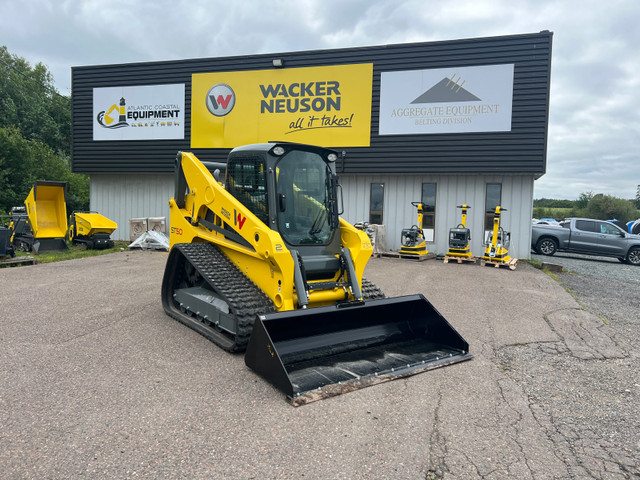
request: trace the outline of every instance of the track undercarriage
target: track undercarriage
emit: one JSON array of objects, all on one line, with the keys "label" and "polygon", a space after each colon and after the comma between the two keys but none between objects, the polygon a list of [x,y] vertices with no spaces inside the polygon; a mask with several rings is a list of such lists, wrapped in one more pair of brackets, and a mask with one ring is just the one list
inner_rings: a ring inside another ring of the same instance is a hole
[{"label": "track undercarriage", "polygon": [[[213,244],[193,243],[176,245],[172,250],[168,259],[162,286],[162,299],[165,310],[175,319],[201,334],[225,350],[232,352],[240,352],[246,349],[256,316],[275,312],[274,303]],[[384,293],[373,283],[363,278],[362,285],[362,293],[365,300],[385,298]]]},{"label": "track undercarriage", "polygon": [[162,285],[162,299],[165,310],[175,319],[201,334],[225,350],[232,352],[244,351],[250,336],[256,315],[270,313],[275,311],[272,301],[250,280],[238,270],[228,258],[212,243],[176,244],[171,251]]}]

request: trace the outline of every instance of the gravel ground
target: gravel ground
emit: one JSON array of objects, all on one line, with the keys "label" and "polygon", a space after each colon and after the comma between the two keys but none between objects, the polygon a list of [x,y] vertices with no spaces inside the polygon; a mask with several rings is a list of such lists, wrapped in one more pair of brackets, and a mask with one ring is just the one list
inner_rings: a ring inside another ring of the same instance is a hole
[{"label": "gravel ground", "polygon": [[[584,310],[570,313],[577,318],[592,311],[601,321],[590,320],[586,317],[580,321],[592,335],[611,339],[614,344],[610,350],[600,355],[565,348],[571,332],[557,332],[565,342],[532,343],[504,348],[498,354],[502,369],[528,393],[530,406],[539,423],[547,421],[556,428],[549,430],[550,439],[557,445],[557,457],[567,464],[574,478],[640,478],[640,355],[637,350],[640,343],[640,302],[638,292],[640,280],[640,268],[621,264],[615,259],[567,254],[557,254],[553,257],[533,255],[534,260],[562,265],[566,271],[558,275],[558,281],[573,295]],[[554,312],[550,312],[546,320],[554,328]],[[554,372],[552,379],[544,372]]]},{"label": "gravel ground", "polygon": [[608,257],[590,256],[563,252],[550,256],[540,255],[532,253],[531,258],[542,263],[548,263],[561,265],[567,271],[585,275],[617,280],[625,282],[640,283],[640,267],[621,263],[615,258]]}]

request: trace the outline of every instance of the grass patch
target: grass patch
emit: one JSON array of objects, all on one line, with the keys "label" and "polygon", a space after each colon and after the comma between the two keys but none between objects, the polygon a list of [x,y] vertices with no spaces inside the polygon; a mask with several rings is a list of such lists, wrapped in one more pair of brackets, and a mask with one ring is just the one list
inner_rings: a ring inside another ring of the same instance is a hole
[{"label": "grass patch", "polygon": [[559,283],[561,283],[557,274],[553,272],[546,268],[542,268],[543,273],[547,274],[550,277],[555,281]]},{"label": "grass patch", "polygon": [[[543,268],[543,263],[537,260],[533,259],[526,260],[526,263],[527,262],[535,268],[541,270],[546,274],[556,281],[556,282],[561,283],[558,276],[556,272],[552,272],[547,268]],[[564,268],[562,272],[565,272]]]},{"label": "grass patch", "polygon": [[542,269],[542,262],[539,261],[534,259],[530,259],[528,260],[524,260],[524,262],[528,263],[533,266],[533,267],[538,269]]},{"label": "grass patch", "polygon": [[115,241],[113,248],[98,250],[87,250],[84,245],[70,245],[68,250],[61,252],[44,252],[36,256],[33,252],[16,252],[16,257],[25,256],[32,256],[36,259],[38,263],[49,263],[74,259],[84,258],[108,254],[121,251],[122,248],[127,249],[130,242],[122,241]]}]

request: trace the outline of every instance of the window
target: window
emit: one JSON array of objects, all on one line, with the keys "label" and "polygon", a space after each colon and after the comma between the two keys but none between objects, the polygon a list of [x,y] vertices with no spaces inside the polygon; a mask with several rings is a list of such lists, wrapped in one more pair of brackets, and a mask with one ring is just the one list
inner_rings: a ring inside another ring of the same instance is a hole
[{"label": "window", "polygon": [[485,237],[493,230],[493,222],[495,209],[497,206],[501,206],[501,184],[486,184],[485,207],[485,219],[484,223]]},{"label": "window", "polygon": [[268,224],[268,204],[266,200],[266,187],[264,169],[264,165],[261,159],[245,158],[247,159],[234,159],[227,167],[227,184],[226,189],[263,222]]},{"label": "window", "polygon": [[383,214],[384,192],[384,184],[380,183],[371,183],[370,202],[370,212],[369,223],[383,225]]},{"label": "window", "polygon": [[437,183],[422,183],[422,189],[421,202],[423,206],[423,230],[426,242],[433,242],[435,237],[435,221]]},{"label": "window", "polygon": [[587,232],[596,232],[600,230],[596,228],[596,221],[576,220],[576,229]]},{"label": "window", "polygon": [[276,168],[277,186],[278,223],[279,231],[285,241],[291,245],[327,245],[333,237],[334,230],[331,220],[335,215],[335,202],[331,202],[330,181],[330,171],[321,156],[315,153],[294,150],[286,154],[279,160]]},{"label": "window", "polygon": [[617,235],[621,235],[622,232],[615,226],[613,224],[607,223],[600,223],[600,229],[601,233],[606,234]]}]

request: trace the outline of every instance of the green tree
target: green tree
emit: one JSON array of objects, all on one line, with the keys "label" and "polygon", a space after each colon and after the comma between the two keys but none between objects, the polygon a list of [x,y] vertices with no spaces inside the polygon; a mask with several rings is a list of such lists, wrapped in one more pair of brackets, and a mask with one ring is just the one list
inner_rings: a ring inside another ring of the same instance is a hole
[{"label": "green tree", "polygon": [[88,209],[89,189],[89,180],[87,176],[72,173],[69,166],[69,157],[54,153],[50,147],[38,141],[25,139],[15,127],[0,128],[0,210],[7,212],[13,206],[22,206],[30,190],[36,180],[50,180],[67,182],[67,211]]},{"label": "green tree", "polygon": [[573,208],[575,201],[562,199],[552,199],[543,198],[539,199],[534,199],[534,207],[553,208]]},{"label": "green tree", "polygon": [[594,195],[592,191],[588,191],[590,192],[584,192],[580,194],[579,199],[575,201],[575,207],[579,209],[583,209],[586,208],[591,199],[595,196]]},{"label": "green tree", "polygon": [[10,54],[5,46],[0,46],[0,126],[15,126],[27,140],[37,140],[51,147],[56,153],[60,152],[69,155],[71,146],[71,109],[70,98],[61,96],[55,89],[52,75],[42,63],[38,63],[33,67],[23,58]]},{"label": "green tree", "polygon": [[35,180],[67,181],[67,210],[89,209],[89,181],[87,176],[71,173],[70,162],[71,140],[71,108],[69,99],[58,94],[54,87],[53,78],[45,66],[41,62],[32,67],[25,59],[10,54],[5,46],[0,46],[0,212],[8,212],[11,207],[23,204]]},{"label": "green tree", "polygon": [[587,206],[584,210],[583,216],[603,220],[616,219],[625,223],[635,218],[636,214],[636,209],[629,200],[619,198],[603,194],[597,194],[590,199]]}]

